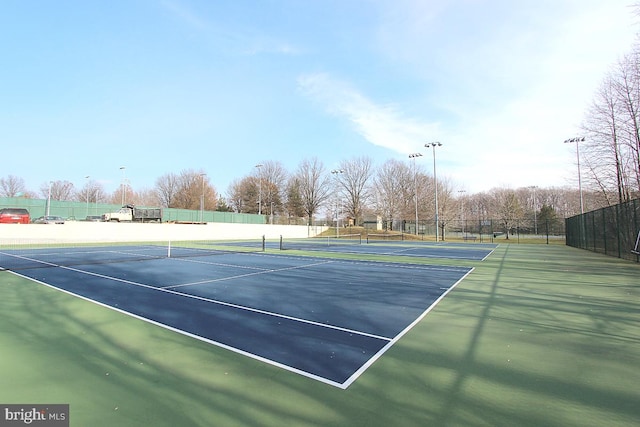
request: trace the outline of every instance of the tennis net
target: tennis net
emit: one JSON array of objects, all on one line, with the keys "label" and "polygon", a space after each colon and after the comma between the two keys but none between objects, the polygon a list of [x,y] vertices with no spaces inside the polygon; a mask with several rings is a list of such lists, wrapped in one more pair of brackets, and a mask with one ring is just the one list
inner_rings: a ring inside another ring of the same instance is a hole
[{"label": "tennis net", "polygon": [[265,237],[257,240],[224,241],[202,240],[191,240],[156,242],[120,242],[98,243],[48,243],[44,244],[24,243],[0,244],[0,270],[9,270],[13,271],[26,269],[113,263],[139,261],[169,258],[200,257],[226,254],[231,253],[250,253],[261,252],[265,250]]},{"label": "tennis net", "polygon": [[331,247],[358,245],[362,244],[362,234],[343,234],[345,235],[305,238],[283,238],[281,235],[280,242],[280,250],[287,250],[296,249],[299,250],[322,250]]},{"label": "tennis net", "polygon": [[404,233],[386,233],[384,234],[367,234],[367,243],[383,242],[394,241],[404,241]]}]

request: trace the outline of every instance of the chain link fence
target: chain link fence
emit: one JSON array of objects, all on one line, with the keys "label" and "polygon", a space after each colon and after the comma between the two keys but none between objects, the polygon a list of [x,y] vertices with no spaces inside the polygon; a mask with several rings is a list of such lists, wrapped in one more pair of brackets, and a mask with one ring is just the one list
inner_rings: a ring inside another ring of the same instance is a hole
[{"label": "chain link fence", "polygon": [[589,212],[566,219],[567,239],[567,245],[629,260],[640,262],[640,256],[634,250],[640,230],[640,198],[628,202]]},{"label": "chain link fence", "polygon": [[[493,242],[497,240],[504,240],[515,243],[543,240],[547,242],[565,240],[565,224],[563,219],[545,219],[541,220],[533,219],[502,220],[490,219],[482,219],[480,220],[448,220],[440,223],[437,233],[439,241],[457,240],[479,242]],[[422,240],[435,240],[436,229],[434,220],[419,220],[416,227],[416,220],[402,220],[386,221],[382,220],[381,225],[382,231],[402,233],[409,235],[413,235]]]}]

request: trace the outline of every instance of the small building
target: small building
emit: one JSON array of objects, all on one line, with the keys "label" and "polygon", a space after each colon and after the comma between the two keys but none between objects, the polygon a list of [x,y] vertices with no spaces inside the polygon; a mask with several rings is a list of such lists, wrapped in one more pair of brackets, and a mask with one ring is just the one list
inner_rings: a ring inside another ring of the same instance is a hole
[{"label": "small building", "polygon": [[377,231],[382,231],[383,229],[383,221],[381,216],[377,215],[368,215],[370,216],[365,216],[363,219],[363,226],[366,230]]}]

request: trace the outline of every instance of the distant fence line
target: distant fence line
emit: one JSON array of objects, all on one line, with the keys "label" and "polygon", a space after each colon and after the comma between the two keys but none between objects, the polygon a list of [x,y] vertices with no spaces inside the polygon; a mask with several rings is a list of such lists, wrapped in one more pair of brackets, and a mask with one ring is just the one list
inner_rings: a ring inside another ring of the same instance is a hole
[{"label": "distant fence line", "polygon": [[[565,238],[565,226],[564,219],[559,218],[552,220],[522,219],[508,221],[507,227],[504,220],[488,219],[449,220],[445,222],[444,234],[442,228],[438,229],[438,240],[456,239],[471,240],[481,242],[491,242],[495,239],[507,239],[516,242],[520,239],[537,238],[556,239]],[[364,227],[369,231],[380,231],[401,233],[415,235],[422,239],[430,239],[436,236],[434,220],[419,220],[416,227],[416,220],[398,220],[390,221],[380,220],[375,221],[371,220],[363,222]],[[323,223],[331,227],[335,227],[335,221]]]},{"label": "distant fence line", "polygon": [[[50,215],[58,216],[68,219],[84,220],[91,216],[100,216],[105,213],[115,212],[122,207],[118,204],[114,204],[51,200],[49,208],[47,199],[32,199],[17,197],[12,198],[0,198],[0,209],[9,207],[24,208],[28,210],[32,219],[47,215],[47,210]],[[162,222],[206,222],[229,223],[260,224],[299,225],[305,225],[307,221],[303,218],[291,218],[275,216],[228,212],[194,210],[170,208],[162,208]]]},{"label": "distant fence line", "polygon": [[566,219],[567,239],[567,245],[625,259],[640,262],[640,256],[632,251],[636,243],[637,236],[640,231],[640,198],[628,202],[592,211]]}]

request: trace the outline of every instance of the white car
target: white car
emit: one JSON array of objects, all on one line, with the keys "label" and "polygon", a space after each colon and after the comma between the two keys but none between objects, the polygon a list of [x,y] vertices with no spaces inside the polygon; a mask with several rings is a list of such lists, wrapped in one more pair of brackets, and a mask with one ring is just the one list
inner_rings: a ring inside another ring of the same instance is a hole
[{"label": "white car", "polygon": [[63,224],[66,222],[65,221],[62,217],[58,216],[44,216],[38,218],[33,221],[33,223],[40,224]]}]

